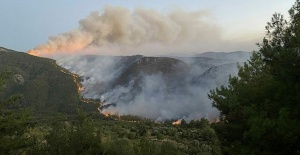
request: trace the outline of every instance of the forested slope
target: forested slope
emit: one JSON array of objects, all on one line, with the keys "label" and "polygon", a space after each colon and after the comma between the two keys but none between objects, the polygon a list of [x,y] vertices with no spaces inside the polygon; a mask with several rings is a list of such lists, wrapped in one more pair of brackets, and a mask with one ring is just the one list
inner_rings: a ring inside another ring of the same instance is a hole
[{"label": "forested slope", "polygon": [[43,112],[48,111],[70,113],[74,113],[77,107],[83,106],[87,106],[82,103],[78,91],[78,87],[79,77],[70,73],[66,70],[57,65],[54,60],[32,56],[26,53],[18,52],[0,47],[0,72],[9,72],[9,78],[5,84],[4,89],[4,93],[1,94],[4,98],[13,94],[19,93],[23,95],[22,104],[20,104],[24,107],[29,107],[33,108],[37,111]]}]

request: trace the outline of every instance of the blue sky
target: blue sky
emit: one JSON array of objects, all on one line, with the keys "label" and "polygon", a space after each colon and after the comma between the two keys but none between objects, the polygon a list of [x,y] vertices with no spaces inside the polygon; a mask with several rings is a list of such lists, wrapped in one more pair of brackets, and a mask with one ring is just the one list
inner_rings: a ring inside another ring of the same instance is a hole
[{"label": "blue sky", "polygon": [[1,0],[0,11],[0,46],[1,46],[25,52],[39,44],[46,42],[49,36],[53,36],[65,32],[72,30],[78,26],[78,21],[86,17],[91,12],[96,10],[101,11],[106,5],[117,6],[122,6],[131,9],[138,7],[151,8],[159,10],[163,12],[175,8],[180,8],[193,11],[200,10],[208,11],[210,14],[209,18],[221,27],[223,31],[222,37],[226,40],[240,40],[248,42],[250,49],[257,42],[261,40],[264,34],[264,28],[266,24],[270,19],[273,13],[279,12],[287,16],[288,9],[292,6],[295,0],[209,0],[153,0],[149,1],[143,0],[91,0],[87,1],[81,0],[65,0],[49,1],[28,0],[24,1],[14,0]]}]

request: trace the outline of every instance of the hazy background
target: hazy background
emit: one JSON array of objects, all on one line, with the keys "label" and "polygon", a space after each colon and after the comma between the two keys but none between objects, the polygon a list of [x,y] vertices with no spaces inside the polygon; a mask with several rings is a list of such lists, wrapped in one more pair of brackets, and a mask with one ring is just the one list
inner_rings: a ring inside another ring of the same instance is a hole
[{"label": "hazy background", "polygon": [[0,11],[0,19],[1,23],[0,28],[0,46],[2,46],[25,52],[39,44],[47,42],[49,36],[54,36],[64,32],[67,32],[78,27],[78,20],[85,18],[93,11],[103,11],[106,5],[124,7],[132,10],[137,7],[152,8],[162,12],[167,12],[172,9],[179,7],[189,11],[204,11],[208,12],[206,17],[208,21],[213,22],[221,28],[221,37],[225,40],[233,42],[232,46],[223,49],[223,51],[233,51],[237,50],[252,51],[255,47],[255,42],[261,41],[264,34],[264,27],[269,20],[274,12],[279,12],[287,16],[287,11],[293,4],[295,0],[266,0],[262,1],[256,0],[248,0],[244,1],[238,0],[223,1],[217,0],[212,1],[194,0],[185,1],[181,0],[158,1],[158,0],[149,1],[129,0],[125,1],[121,0],[110,1],[106,0],[74,1],[70,0],[52,1],[44,1],[28,0],[24,1],[10,0],[1,0]]}]

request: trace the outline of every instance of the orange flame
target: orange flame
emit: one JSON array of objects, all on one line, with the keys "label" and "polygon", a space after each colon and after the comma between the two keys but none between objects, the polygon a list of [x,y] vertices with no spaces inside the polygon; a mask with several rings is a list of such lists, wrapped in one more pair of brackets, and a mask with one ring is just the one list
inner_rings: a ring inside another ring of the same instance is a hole
[{"label": "orange flame", "polygon": [[28,51],[28,54],[35,56],[41,56],[50,57],[54,55],[55,54],[71,54],[79,51],[85,48],[89,42],[78,42],[76,43],[69,43],[68,45],[56,47],[51,47],[43,45],[38,46],[35,48]]},{"label": "orange flame", "polygon": [[109,117],[111,115],[107,112],[102,113],[106,116],[104,117]]},{"label": "orange flame", "polygon": [[100,102],[99,105],[99,107],[97,108],[99,112],[103,114],[104,115],[106,116],[104,117],[108,117],[112,114],[107,111],[102,111],[101,108],[102,107],[104,103],[102,102]]},{"label": "orange flame", "polygon": [[178,120],[173,122],[172,125],[180,125],[182,120],[180,119]]},{"label": "orange flame", "polygon": [[29,49],[28,54],[35,56],[40,56],[40,52],[39,52],[36,50],[30,50]]}]

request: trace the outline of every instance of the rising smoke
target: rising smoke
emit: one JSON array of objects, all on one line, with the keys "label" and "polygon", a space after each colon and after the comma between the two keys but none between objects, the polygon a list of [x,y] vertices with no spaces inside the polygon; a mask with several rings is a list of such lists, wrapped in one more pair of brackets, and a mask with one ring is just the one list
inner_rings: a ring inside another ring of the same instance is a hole
[{"label": "rising smoke", "polygon": [[[147,57],[137,56],[125,57],[103,56],[71,56],[73,57],[57,59],[58,64],[79,75],[84,77],[83,85],[85,89],[82,93],[85,98],[100,99],[105,102],[102,112],[106,114],[121,115],[135,115],[144,117],[159,121],[171,119],[185,119],[189,121],[193,119],[206,118],[213,120],[217,118],[219,114],[218,110],[212,107],[211,102],[207,96],[208,91],[216,87],[227,84],[227,79],[229,74],[236,75],[237,73],[236,60],[220,59],[215,59],[199,57],[193,57],[177,58],[174,64],[173,58],[161,57]],[[166,62],[165,64],[170,66],[173,71],[168,72],[158,65],[161,62]],[[155,70],[150,73],[147,70]],[[126,82],[117,82],[121,80]],[[245,56],[249,56],[248,52]],[[147,66],[143,68],[139,66]]]},{"label": "rising smoke", "polygon": [[79,27],[72,31],[55,36],[50,37],[47,43],[39,45],[28,52],[31,54],[40,56],[51,57],[60,54],[68,54],[73,53],[119,55],[140,54],[147,54],[152,53],[160,54],[164,52],[195,52],[213,50],[211,45],[217,42],[220,43],[221,29],[209,21],[209,15],[206,11],[189,12],[179,9],[175,9],[166,13],[162,13],[155,10],[138,8],[132,12],[126,8],[106,6],[102,13],[97,12],[93,12],[84,19],[79,21]]},{"label": "rising smoke", "polygon": [[[168,58],[146,58],[142,56],[121,57],[111,55],[130,55],[134,54],[155,55],[168,55],[170,53],[187,53],[214,50],[222,50],[228,42],[221,40],[221,29],[209,21],[207,12],[202,11],[194,12],[188,12],[183,10],[177,9],[163,13],[150,9],[137,8],[132,12],[125,8],[108,6],[101,13],[97,12],[93,12],[84,19],[79,21],[79,27],[72,31],[55,36],[49,38],[48,42],[40,45],[29,51],[29,54],[46,57],[50,57],[56,59],[59,65],[82,77],[84,89],[81,93],[86,98],[98,99],[105,100],[104,107],[101,112],[119,115],[137,115],[155,120],[178,119],[184,119],[188,120],[201,118],[203,117],[211,119],[217,118],[219,113],[217,109],[213,108],[207,96],[208,91],[225,83],[229,74],[236,74],[236,62],[240,60],[232,60],[181,58],[172,59]],[[155,66],[157,61],[168,62],[162,64],[147,74],[147,67]],[[132,69],[132,66],[137,66],[144,63],[148,64],[146,68],[138,69]],[[170,66],[167,71],[163,70],[163,66]]]}]

